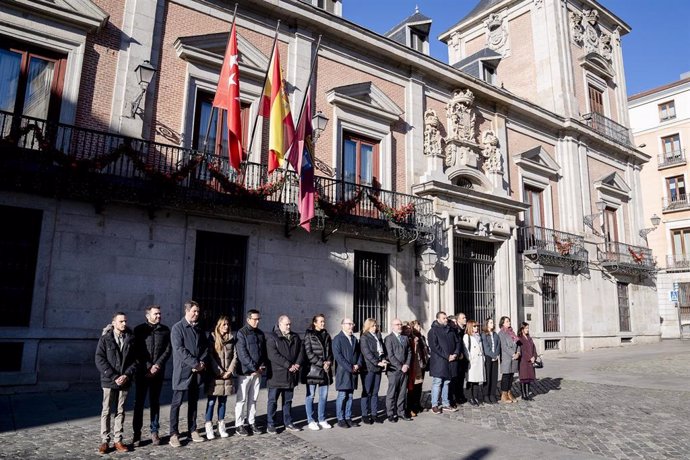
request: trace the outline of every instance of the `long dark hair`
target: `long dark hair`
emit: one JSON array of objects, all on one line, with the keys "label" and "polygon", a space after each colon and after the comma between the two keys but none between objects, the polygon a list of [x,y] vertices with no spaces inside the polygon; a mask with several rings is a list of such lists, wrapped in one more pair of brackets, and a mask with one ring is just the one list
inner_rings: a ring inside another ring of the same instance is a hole
[{"label": "long dark hair", "polygon": [[510,317],[506,316],[502,316],[500,319],[499,324],[499,329],[502,329],[506,319],[509,320],[510,320]]},{"label": "long dark hair", "polygon": [[529,333],[525,334],[523,334],[525,328],[528,327],[529,327],[529,323],[525,322],[522,322],[519,329],[518,334],[518,336],[529,336]]}]

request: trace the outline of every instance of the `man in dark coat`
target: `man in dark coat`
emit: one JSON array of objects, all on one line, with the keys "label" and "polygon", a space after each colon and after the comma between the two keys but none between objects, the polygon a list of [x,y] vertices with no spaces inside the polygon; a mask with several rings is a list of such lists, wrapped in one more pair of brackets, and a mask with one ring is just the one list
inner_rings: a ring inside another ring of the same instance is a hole
[{"label": "man in dark coat", "polygon": [[[264,333],[258,327],[262,316],[258,310],[252,309],[247,312],[246,320],[247,324],[238,331],[236,347],[238,360],[236,373],[238,374],[235,413],[235,419],[236,433],[241,436],[246,436],[253,433],[257,434],[261,433],[261,429],[255,424],[256,405],[260,387],[260,379],[266,368],[267,359],[266,340]],[[248,420],[251,431],[247,430],[245,426],[245,420]]]},{"label": "man in dark coat", "polygon": [[335,361],[337,365],[336,370],[336,389],[338,392],[336,403],[336,413],[339,427],[344,428],[359,426],[359,424],[351,420],[352,414],[352,396],[354,391],[357,387],[357,378],[360,368],[363,364],[359,341],[353,334],[353,328],[354,324],[352,320],[348,318],[344,318],[341,322],[342,331],[333,338],[333,352]]},{"label": "man in dark coat", "polygon": [[197,433],[197,404],[204,371],[208,365],[208,340],[197,322],[201,311],[198,303],[190,300],[184,304],[185,316],[171,328],[171,340],[173,360],[172,388],[173,392],[170,410],[170,446],[175,447],[180,447],[178,424],[179,424],[179,411],[182,401],[186,396],[188,404],[187,424],[193,442],[203,442],[204,438]]},{"label": "man in dark coat", "polygon": [[[457,376],[457,360],[461,350],[461,344],[458,340],[457,335],[448,325],[448,319],[445,312],[439,312],[428,334],[428,344],[430,351],[430,368],[429,372],[432,377],[432,391],[431,400],[433,413],[440,414],[444,410],[452,413],[458,409],[451,407],[448,395],[449,383],[452,378]],[[441,396],[443,406],[439,407],[439,396]]]},{"label": "man in dark coat", "polygon": [[146,321],[134,328],[134,343],[137,360],[137,371],[133,423],[133,442],[138,446],[141,441],[141,432],[143,424],[143,414],[145,401],[148,393],[150,409],[150,428],[152,445],[160,445],[160,438],[158,434],[160,422],[160,396],[165,375],[165,366],[172,353],[170,338],[170,329],[161,323],[161,309],[159,305],[149,305],[145,311]]},{"label": "man in dark coat", "polygon": [[272,434],[276,434],[275,419],[277,407],[277,400],[280,395],[283,402],[282,413],[285,429],[291,431],[301,431],[301,429],[295,426],[292,422],[291,412],[294,389],[299,384],[300,370],[300,365],[303,361],[303,350],[301,337],[291,331],[291,322],[289,316],[283,315],[278,318],[278,329],[267,335],[266,345],[269,364],[267,384],[268,388],[267,419],[267,431]]},{"label": "man in dark coat", "polygon": [[127,319],[125,313],[118,312],[113,315],[111,324],[104,328],[98,343],[95,355],[95,363],[100,375],[103,392],[101,419],[101,443],[98,450],[102,454],[106,454],[109,448],[111,406],[116,403],[115,423],[113,434],[114,447],[119,452],[126,452],[130,449],[122,442],[125,417],[124,405],[136,371],[136,359],[131,330],[127,326]]},{"label": "man in dark coat", "polygon": [[449,400],[452,406],[459,404],[463,404],[467,402],[465,395],[465,380],[469,364],[468,357],[464,356],[463,351],[463,338],[466,333],[467,318],[464,313],[460,313],[455,317],[449,317],[448,325],[456,333],[458,340],[461,345],[461,350],[457,361],[458,371],[458,375],[451,380],[449,391]]},{"label": "man in dark coat", "polygon": [[392,321],[392,331],[385,339],[385,348],[388,354],[389,365],[388,368],[388,388],[386,398],[386,405],[388,420],[394,423],[400,418],[409,422],[413,418],[406,416],[405,405],[407,394],[408,373],[411,363],[412,355],[408,338],[402,334],[402,321],[397,318]]}]

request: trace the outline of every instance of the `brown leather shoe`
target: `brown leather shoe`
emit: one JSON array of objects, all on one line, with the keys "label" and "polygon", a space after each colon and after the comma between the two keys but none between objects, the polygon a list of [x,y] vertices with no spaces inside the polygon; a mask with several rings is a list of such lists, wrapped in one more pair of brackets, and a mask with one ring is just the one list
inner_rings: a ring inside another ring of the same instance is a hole
[{"label": "brown leather shoe", "polygon": [[115,450],[119,452],[128,452],[129,450],[129,449],[126,445],[121,442],[116,442],[114,445]]},{"label": "brown leather shoe", "polygon": [[108,452],[109,448],[108,443],[103,443],[99,445],[98,452],[101,454],[105,454]]},{"label": "brown leather shoe", "polygon": [[158,434],[159,433],[152,433],[151,436],[152,445],[156,446],[160,445],[160,438]]}]

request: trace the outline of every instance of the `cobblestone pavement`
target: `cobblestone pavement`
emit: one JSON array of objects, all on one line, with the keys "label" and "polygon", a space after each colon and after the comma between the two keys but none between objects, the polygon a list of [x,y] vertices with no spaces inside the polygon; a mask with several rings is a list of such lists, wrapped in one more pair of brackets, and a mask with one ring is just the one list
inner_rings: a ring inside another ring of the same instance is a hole
[{"label": "cobblestone pavement", "polygon": [[690,457],[690,434],[687,426],[690,409],[690,392],[682,391],[672,392],[622,387],[548,378],[538,381],[536,399],[530,402],[524,401],[514,404],[475,408],[464,404],[458,412],[443,416],[489,429],[520,435],[535,440],[615,459],[686,459]]},{"label": "cobblestone pavement", "polygon": [[[676,342],[595,351],[579,354],[551,356],[540,373],[534,401],[503,405],[485,405],[479,408],[463,405],[458,412],[439,416],[424,412],[412,422],[387,423],[348,430],[334,429],[330,431],[270,434],[242,438],[233,434],[229,439],[217,439],[175,449],[167,445],[146,445],[124,454],[98,455],[100,392],[92,387],[81,391],[9,395],[0,396],[0,458],[16,459],[111,458],[143,459],[170,458],[222,459],[227,458],[308,459],[325,458],[361,459],[364,455],[378,460],[406,457],[455,459],[524,457],[556,459],[586,458],[645,459],[671,459],[690,458],[690,436],[687,425],[690,408],[690,342]],[[296,421],[304,425],[303,392],[303,387],[295,393]],[[125,442],[131,439],[131,395],[125,427]],[[264,421],[266,395],[263,390],[259,400],[259,423]],[[169,406],[163,406],[161,433],[167,433]],[[333,415],[335,393],[332,389],[327,414]],[[199,404],[199,418],[203,417],[204,399]],[[359,402],[356,398],[352,408],[358,414]],[[387,385],[384,379],[380,388],[383,394]],[[169,401],[170,395],[164,393],[163,402]],[[378,408],[384,408],[382,396]],[[187,425],[183,416],[179,425]],[[184,404],[180,415],[187,413]],[[610,384],[620,378],[620,384]]]}]

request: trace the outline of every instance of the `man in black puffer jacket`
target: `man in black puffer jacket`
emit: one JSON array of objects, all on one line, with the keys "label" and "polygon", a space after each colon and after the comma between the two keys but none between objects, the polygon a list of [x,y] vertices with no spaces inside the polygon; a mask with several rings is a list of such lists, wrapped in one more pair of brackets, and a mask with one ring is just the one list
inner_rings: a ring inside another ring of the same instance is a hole
[{"label": "man in black puffer jacket", "polygon": [[148,393],[150,408],[150,426],[152,445],[160,445],[160,438],[158,434],[160,422],[160,398],[165,372],[165,366],[171,355],[170,329],[161,323],[161,309],[159,305],[150,305],[145,310],[146,322],[139,325],[134,329],[134,342],[137,360],[137,371],[133,423],[133,442],[138,446],[141,441],[141,432],[143,424],[143,413],[145,401]]},{"label": "man in black puffer jacket", "polygon": [[95,363],[100,374],[101,384],[103,391],[103,400],[101,416],[101,443],[99,447],[99,453],[104,454],[109,450],[111,405],[116,404],[115,423],[113,434],[114,447],[119,452],[126,452],[130,449],[122,443],[125,417],[124,405],[136,371],[136,358],[133,344],[134,338],[130,330],[127,326],[127,319],[125,314],[119,311],[113,315],[112,323],[105,327],[99,340],[95,356]]}]

